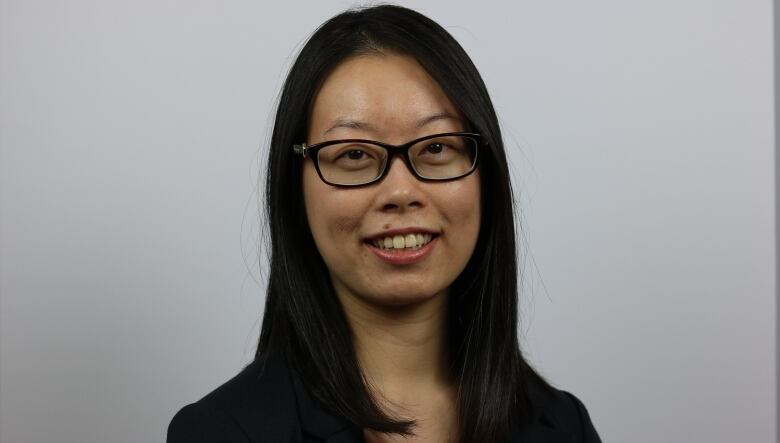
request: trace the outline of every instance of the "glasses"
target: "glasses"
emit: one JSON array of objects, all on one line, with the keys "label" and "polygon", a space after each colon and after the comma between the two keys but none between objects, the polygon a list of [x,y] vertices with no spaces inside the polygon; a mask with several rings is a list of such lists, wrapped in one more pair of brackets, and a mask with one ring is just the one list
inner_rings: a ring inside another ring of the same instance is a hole
[{"label": "glasses", "polygon": [[345,187],[364,186],[381,180],[386,176],[391,156],[401,155],[408,168],[416,178],[425,181],[445,181],[459,179],[472,173],[476,168],[479,151],[478,147],[483,144],[480,134],[464,132],[451,132],[426,136],[397,146],[381,142],[361,139],[348,139],[327,141],[309,146],[303,144],[292,145],[295,153],[311,158],[322,181],[332,186]]}]

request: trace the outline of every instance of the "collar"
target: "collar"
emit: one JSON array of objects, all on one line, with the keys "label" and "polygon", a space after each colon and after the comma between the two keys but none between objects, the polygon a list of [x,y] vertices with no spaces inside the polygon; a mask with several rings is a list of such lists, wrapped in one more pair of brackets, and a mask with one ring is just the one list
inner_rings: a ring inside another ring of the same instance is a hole
[{"label": "collar", "polygon": [[292,384],[295,395],[301,426],[304,432],[327,443],[347,443],[364,442],[362,430],[352,423],[325,410],[319,402],[315,400],[295,373],[291,371]]},{"label": "collar", "polygon": [[[312,397],[301,381],[296,375],[292,373],[292,380],[302,427],[307,433],[328,443],[345,443],[364,442],[362,430],[347,420],[329,413]],[[513,424],[508,438],[505,443],[571,443],[577,441],[572,433],[559,429],[559,424],[551,404],[545,400],[540,388],[533,385],[532,394],[535,401],[539,401],[537,412],[533,420],[529,423],[522,424],[518,423]]]},{"label": "collar", "polygon": [[[248,398],[274,398],[274,402],[262,401],[249,401],[256,407],[235,412],[234,417],[250,435],[268,435],[269,428],[260,429],[257,417],[265,417],[263,421],[275,423],[274,428],[279,430],[278,438],[271,441],[286,441],[288,437],[282,438],[282,430],[294,427],[295,423],[289,412],[296,410],[302,432],[325,443],[364,443],[362,430],[349,421],[328,411],[314,398],[294,371],[289,368],[282,356],[271,354],[262,361],[256,361],[252,364],[261,366],[262,376],[257,376],[251,389],[246,389],[244,393]],[[554,398],[544,392],[540,386],[533,384],[531,388],[531,395],[537,411],[529,423],[513,423],[506,443],[571,443],[576,441],[575,436],[565,428],[558,418]]]}]

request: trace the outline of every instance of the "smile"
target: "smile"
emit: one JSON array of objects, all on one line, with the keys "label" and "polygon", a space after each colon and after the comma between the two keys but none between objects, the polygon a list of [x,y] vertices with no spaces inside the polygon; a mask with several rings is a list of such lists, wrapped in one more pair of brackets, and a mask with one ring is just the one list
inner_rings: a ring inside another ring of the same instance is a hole
[{"label": "smile", "polygon": [[364,243],[373,254],[382,261],[388,264],[395,265],[411,265],[422,261],[431,253],[438,241],[439,235],[427,233],[418,233],[416,234],[408,234],[384,237],[365,241]]},{"label": "smile", "polygon": [[394,249],[404,249],[408,248],[414,250],[419,249],[432,241],[433,235],[429,233],[409,233],[411,234],[390,236],[370,240],[371,244],[378,248],[387,250]]}]

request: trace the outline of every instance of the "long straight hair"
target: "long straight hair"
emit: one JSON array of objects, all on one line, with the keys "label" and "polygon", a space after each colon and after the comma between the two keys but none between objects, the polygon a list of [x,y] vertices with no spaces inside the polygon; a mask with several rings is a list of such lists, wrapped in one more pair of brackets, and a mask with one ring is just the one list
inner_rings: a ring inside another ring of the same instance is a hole
[{"label": "long straight hair", "polygon": [[513,200],[507,161],[495,111],[486,88],[474,64],[453,37],[436,22],[412,10],[390,4],[344,11],[321,25],[302,48],[287,77],[281,93],[270,146],[266,187],[266,212],[270,236],[270,269],[265,310],[256,358],[271,352],[281,352],[312,394],[327,409],[361,427],[387,433],[411,434],[415,421],[390,416],[374,401],[359,367],[348,322],[332,286],[327,269],[314,243],[303,205],[302,158],[294,155],[291,146],[305,140],[311,104],[326,76],[343,60],[358,55],[393,52],[412,56],[431,75],[465,118],[471,130],[481,133],[487,142],[479,163],[482,198],[481,226],[474,252],[465,268],[449,288],[448,333],[452,375],[458,384],[457,407],[459,442],[495,442],[506,438],[512,424],[528,420],[533,412],[528,390],[532,382],[550,387],[525,361],[520,350],[517,335],[517,267]]}]

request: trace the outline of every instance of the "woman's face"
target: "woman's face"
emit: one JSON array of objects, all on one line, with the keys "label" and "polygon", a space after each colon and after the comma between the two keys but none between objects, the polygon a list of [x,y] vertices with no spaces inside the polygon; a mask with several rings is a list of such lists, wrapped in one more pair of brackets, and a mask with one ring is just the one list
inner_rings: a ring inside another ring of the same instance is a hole
[{"label": "woman's face", "polygon": [[[328,269],[335,289],[340,298],[356,298],[372,305],[397,306],[421,302],[443,294],[464,268],[474,250],[480,226],[480,179],[478,171],[457,180],[441,182],[424,182],[415,178],[399,156],[388,160],[388,173],[382,181],[358,188],[336,188],[321,181],[310,158],[304,162],[303,185],[306,214],[316,245]],[[314,100],[306,143],[312,144],[330,140],[356,138],[380,141],[398,145],[426,135],[465,130],[464,124],[456,109],[438,85],[412,57],[391,53],[353,57],[340,64],[326,79]],[[377,247],[376,242],[392,247]]]}]

